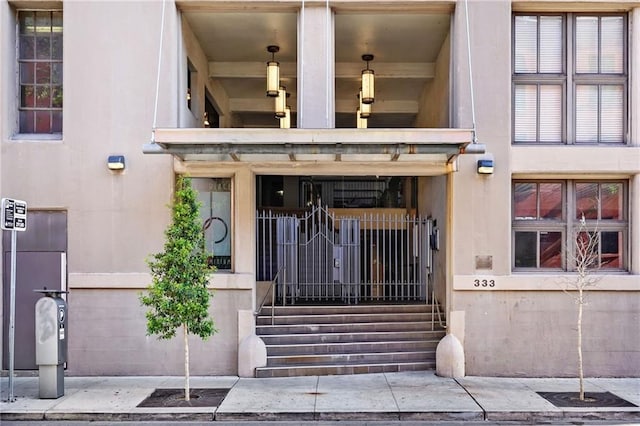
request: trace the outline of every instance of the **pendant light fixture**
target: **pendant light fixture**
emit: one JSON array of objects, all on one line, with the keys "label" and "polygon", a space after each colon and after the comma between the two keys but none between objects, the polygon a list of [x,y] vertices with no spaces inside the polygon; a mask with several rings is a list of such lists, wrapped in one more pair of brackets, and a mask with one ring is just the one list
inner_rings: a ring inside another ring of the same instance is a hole
[{"label": "pendant light fixture", "polygon": [[272,97],[277,97],[279,89],[280,84],[279,69],[279,62],[275,61],[275,53],[279,52],[279,46],[275,45],[267,45],[267,51],[271,53],[271,60],[267,62],[267,88],[266,92],[267,96]]},{"label": "pendant light fixture", "polygon": [[360,91],[358,95],[359,105],[359,109],[358,107],[360,117],[365,119],[369,117],[371,114],[371,103],[367,104],[363,102],[363,91],[361,88]]},{"label": "pendant light fixture", "polygon": [[374,101],[374,85],[375,79],[373,70],[369,69],[369,61],[373,61],[375,55],[369,54],[362,55],[362,60],[366,62],[366,69],[362,70],[361,79],[361,100],[363,104],[372,104]]},{"label": "pendant light fixture", "polygon": [[281,118],[285,117],[286,113],[286,99],[287,95],[285,86],[280,86],[278,91],[278,95],[275,99],[275,115],[277,118]]},{"label": "pendant light fixture", "polygon": [[366,118],[362,118],[360,111],[360,108],[357,108],[356,113],[356,127],[360,129],[363,128],[367,128],[368,126],[368,119]]},{"label": "pendant light fixture", "polygon": [[291,111],[289,106],[286,106],[285,111],[285,116],[282,118],[280,118],[280,128],[287,129],[289,129],[291,125]]}]

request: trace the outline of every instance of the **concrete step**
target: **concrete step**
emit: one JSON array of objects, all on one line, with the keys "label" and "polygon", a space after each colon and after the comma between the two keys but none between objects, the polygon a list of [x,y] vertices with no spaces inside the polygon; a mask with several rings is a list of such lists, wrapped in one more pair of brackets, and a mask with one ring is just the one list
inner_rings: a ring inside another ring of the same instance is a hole
[{"label": "concrete step", "polygon": [[408,331],[354,332],[332,333],[279,334],[263,335],[260,336],[266,345],[278,345],[297,344],[301,345],[306,344],[324,343],[329,344],[333,343],[366,342],[401,341],[424,340],[439,340],[445,336],[445,330],[439,327],[433,331]]},{"label": "concrete step", "polygon": [[435,349],[431,351],[403,352],[363,353],[314,354],[310,355],[274,356],[268,356],[267,367],[284,366],[326,365],[367,364],[395,363],[408,362],[421,362],[430,360],[435,354]]},{"label": "concrete step", "polygon": [[302,324],[280,325],[256,325],[256,333],[260,335],[279,334],[324,333],[369,332],[394,331],[422,331],[431,329],[431,322],[421,321],[419,322],[378,322],[356,323],[328,324]]},{"label": "concrete step", "polygon": [[285,367],[264,367],[256,369],[256,377],[262,378],[275,377],[288,377],[318,375],[339,375],[362,374],[389,372],[435,370],[435,360],[419,362],[389,363],[340,364],[342,365],[324,365]]},{"label": "concrete step", "polygon": [[[410,322],[431,321],[433,317],[431,313],[421,312],[386,312],[352,313],[342,312],[335,314],[316,314],[278,315],[273,317],[269,316],[258,316],[256,321],[258,325],[276,325],[318,324],[331,324],[385,322]],[[433,319],[437,322],[437,316]]]},{"label": "concrete step", "polygon": [[400,352],[435,351],[439,338],[434,340],[384,341],[362,342],[334,343],[292,344],[266,345],[268,356],[290,356],[305,355],[338,354],[375,353]]},{"label": "concrete step", "polygon": [[[413,312],[432,313],[432,305],[428,304],[410,304],[406,305],[394,304],[386,304],[382,305],[372,304],[358,304],[356,305],[298,305],[274,306],[274,315],[278,316],[283,315],[301,315],[305,314],[314,315],[342,315],[346,313],[351,314],[392,313],[398,312],[409,313]],[[271,316],[272,307],[268,306],[264,306],[259,314],[262,316]],[[437,312],[434,306],[433,311]]]}]

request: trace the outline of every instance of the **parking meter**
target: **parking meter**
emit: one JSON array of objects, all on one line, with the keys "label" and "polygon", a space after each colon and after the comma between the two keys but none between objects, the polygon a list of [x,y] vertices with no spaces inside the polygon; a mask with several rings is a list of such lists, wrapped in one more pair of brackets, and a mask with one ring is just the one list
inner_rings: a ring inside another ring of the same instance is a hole
[{"label": "parking meter", "polygon": [[39,398],[58,398],[64,395],[64,365],[67,360],[67,305],[61,295],[67,291],[53,290],[46,289],[40,290],[33,290],[43,294],[43,297],[36,302],[35,310],[36,363],[39,368]]}]

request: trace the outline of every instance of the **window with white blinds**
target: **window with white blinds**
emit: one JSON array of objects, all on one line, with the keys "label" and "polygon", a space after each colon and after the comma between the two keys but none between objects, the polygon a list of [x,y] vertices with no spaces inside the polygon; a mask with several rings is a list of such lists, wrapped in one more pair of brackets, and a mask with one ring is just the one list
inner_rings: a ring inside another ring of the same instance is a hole
[{"label": "window with white blinds", "polygon": [[625,15],[589,15],[579,14],[523,15],[514,15],[513,32],[513,143],[621,144],[626,142],[627,116],[627,73],[626,42],[627,24]]}]

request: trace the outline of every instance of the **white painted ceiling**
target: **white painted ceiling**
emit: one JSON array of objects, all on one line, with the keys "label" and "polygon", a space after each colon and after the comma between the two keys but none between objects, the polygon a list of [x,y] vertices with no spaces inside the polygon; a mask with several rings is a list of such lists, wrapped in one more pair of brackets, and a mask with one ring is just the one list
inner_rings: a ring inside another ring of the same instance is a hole
[{"label": "white painted ceiling", "polygon": [[[416,102],[431,78],[425,74],[407,72],[412,66],[433,65],[449,32],[450,15],[442,12],[362,13],[353,12],[335,14],[335,47],[336,63],[344,63],[347,69],[355,72],[336,77],[336,127],[355,127],[356,96],[359,86],[359,71],[366,66],[360,57],[367,52],[375,56],[369,67],[376,71],[376,101],[373,105],[373,113],[369,121],[369,127],[388,128],[414,127],[415,111],[395,110],[391,106],[408,100]],[[264,67],[270,55],[265,48],[273,43],[281,48],[275,59],[282,64],[282,75],[291,94],[290,103],[295,111],[296,100],[297,12],[242,11],[227,12],[186,9],[183,13],[197,38],[210,63],[237,63],[241,65],[260,62],[262,73],[239,73],[218,78],[232,104],[264,105],[262,110],[246,111],[238,110],[234,112],[245,127],[278,127],[278,121],[274,118],[270,102],[266,102]],[[286,67],[292,70],[290,74],[284,72]],[[405,68],[399,64],[411,64]]]}]

